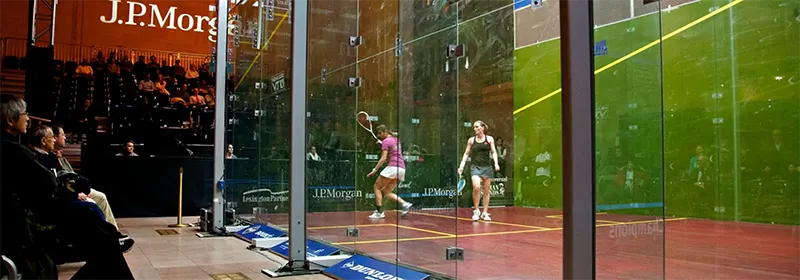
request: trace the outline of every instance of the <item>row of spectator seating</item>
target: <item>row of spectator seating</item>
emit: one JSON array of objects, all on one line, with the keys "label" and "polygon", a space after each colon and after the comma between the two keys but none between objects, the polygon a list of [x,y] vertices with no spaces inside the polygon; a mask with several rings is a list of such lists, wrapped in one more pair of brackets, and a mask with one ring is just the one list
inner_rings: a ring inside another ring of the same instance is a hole
[{"label": "row of spectator seating", "polygon": [[[92,76],[72,75],[71,66],[54,68],[53,109],[53,119],[66,125],[70,130],[89,134],[96,133],[101,120],[106,120],[108,124],[107,131],[112,137],[111,141],[118,143],[130,140],[141,142],[151,139],[148,134],[153,133],[153,129],[159,129],[165,134],[180,138],[183,142],[194,143],[198,141],[202,143],[209,142],[214,108],[210,106],[191,106],[174,96],[185,83],[194,85],[207,84],[203,81],[179,79],[167,79],[166,89],[174,95],[167,97],[154,92],[146,92],[139,89],[140,76],[124,71],[119,74],[97,71]],[[88,120],[88,125],[80,123],[80,120]],[[64,65],[77,65],[72,62]]]}]

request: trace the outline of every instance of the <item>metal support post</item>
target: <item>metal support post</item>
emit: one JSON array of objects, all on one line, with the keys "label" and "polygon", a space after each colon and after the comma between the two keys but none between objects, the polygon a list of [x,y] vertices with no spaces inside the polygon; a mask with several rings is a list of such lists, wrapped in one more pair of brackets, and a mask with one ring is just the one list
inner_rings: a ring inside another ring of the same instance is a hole
[{"label": "metal support post", "polygon": [[35,46],[41,39],[46,38],[47,40],[48,46],[53,46],[55,37],[56,19],[58,0],[29,0],[29,15],[28,26],[29,30],[28,39],[28,45]]},{"label": "metal support post", "polygon": [[292,12],[294,20],[292,24],[292,48],[291,61],[292,65],[291,78],[291,117],[290,184],[289,240],[289,260],[287,264],[275,271],[263,270],[261,271],[271,277],[278,277],[320,273],[320,270],[311,269],[307,255],[306,216],[306,186],[305,182],[306,174],[305,143],[306,143],[307,79],[306,67],[307,63],[308,29],[308,15],[309,5],[308,1],[292,1],[294,5]]},{"label": "metal support post", "polygon": [[562,92],[563,156],[563,219],[563,279],[595,279],[595,206],[594,153],[595,149],[594,136],[594,97],[593,12],[591,0],[560,0]]},{"label": "metal support post", "polygon": [[217,31],[218,29],[216,44],[216,80],[215,89],[217,93],[215,103],[216,101],[214,133],[213,174],[214,179],[212,208],[213,216],[213,228],[211,233],[220,234],[225,234],[224,215],[224,199],[220,181],[224,180],[225,140],[225,130],[227,122],[225,118],[226,98],[229,95],[226,89],[227,75],[227,65],[228,33],[225,31],[228,30],[228,0],[218,0],[217,15]]}]

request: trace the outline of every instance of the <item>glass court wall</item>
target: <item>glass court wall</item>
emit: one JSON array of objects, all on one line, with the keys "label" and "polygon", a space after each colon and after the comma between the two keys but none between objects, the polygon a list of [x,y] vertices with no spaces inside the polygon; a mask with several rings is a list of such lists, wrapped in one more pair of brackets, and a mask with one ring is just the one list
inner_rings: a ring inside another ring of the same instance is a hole
[{"label": "glass court wall", "polygon": [[226,104],[226,118],[225,191],[226,209],[233,209],[238,216],[250,221],[286,228],[289,209],[289,171],[290,95],[287,78],[290,72],[288,61],[291,51],[291,14],[288,4],[275,4],[268,10],[266,2],[234,1],[229,4],[228,48],[227,53],[228,72]]},{"label": "glass court wall", "polygon": [[669,218],[684,220],[666,222],[666,278],[697,277],[691,271],[698,268],[693,262],[705,259],[714,260],[705,278],[796,278],[800,276],[800,241],[797,237],[800,223],[800,173],[797,169],[800,158],[800,73],[800,3],[773,1],[738,1],[719,0],[694,2],[678,7],[674,4],[662,14],[664,109],[664,140],[665,215]]},{"label": "glass court wall", "polygon": [[[514,4],[510,1],[465,2],[429,1],[312,1],[310,14],[308,76],[308,150],[319,155],[308,157],[309,167],[320,166],[309,175],[319,179],[309,183],[309,236],[376,258],[444,277],[467,277],[502,277],[502,271],[480,270],[483,264],[507,262],[514,255],[505,232],[521,234],[544,228],[534,209],[514,209],[513,181],[512,145],[513,132]],[[475,134],[473,124],[477,119],[487,123],[491,129],[486,132],[498,139],[507,139],[500,147],[497,174],[488,178],[484,193],[491,197],[489,212],[493,216],[512,215],[512,219],[487,228],[488,222],[473,222],[473,194],[469,162],[465,162],[466,188],[458,192],[459,168],[468,139]],[[404,181],[387,185],[377,177],[391,167],[381,166],[373,176],[368,176],[381,158],[378,126],[385,126],[399,142],[405,167]],[[445,251],[452,247],[463,249],[465,255],[477,256],[462,261],[446,259]],[[403,201],[413,204],[410,214],[403,216]],[[532,271],[535,267],[520,260],[521,272]],[[400,202],[389,199],[387,189],[392,187]],[[347,228],[359,230],[358,236],[346,236]],[[484,246],[482,239],[504,246]],[[551,27],[555,27],[556,17],[548,17]],[[383,196],[379,209],[376,204],[376,196]],[[359,114],[364,112],[363,124],[359,124]],[[527,24],[533,28],[533,19],[529,18]],[[456,269],[470,266],[478,270]],[[559,252],[556,244],[552,253]]]},{"label": "glass court wall", "polygon": [[[441,278],[478,279],[562,278],[563,201],[562,136],[562,98],[559,1],[455,1],[433,0],[407,1],[311,0],[308,19],[307,39],[306,186],[308,239]],[[661,279],[666,278],[799,278],[800,155],[800,3],[773,1],[615,0],[594,2],[594,126],[595,178],[595,258],[597,278]],[[291,78],[291,3],[265,1],[261,11],[251,4],[235,6],[231,14],[239,16],[239,43],[232,35],[229,48],[232,70],[227,101],[227,140],[236,158],[226,160],[226,201],[243,219],[285,227],[288,221]],[[381,157],[380,124],[399,142],[405,165],[404,179],[392,192],[413,205],[408,213],[383,190],[380,209],[376,204],[376,183],[382,172],[392,173],[385,164],[369,177]],[[476,136],[476,125],[493,138],[498,157],[497,171],[489,154],[473,153],[465,158],[462,177],[457,174],[470,138]],[[487,187],[473,188],[472,166],[489,170]],[[447,258],[448,248],[463,251],[463,260]],[[490,222],[480,216],[488,193]],[[480,201],[478,221],[473,221],[474,197]],[[465,187],[459,191],[459,178],[465,179]]]},{"label": "glass court wall", "polygon": [[598,279],[625,277],[644,279],[658,279],[664,277],[664,187],[662,174],[664,149],[662,105],[662,51],[659,42],[662,35],[662,9],[667,6],[681,4],[665,1],[646,4],[641,1],[596,1],[593,6],[594,26],[594,43],[593,47],[595,80],[594,89],[595,121],[595,171],[596,275]]}]

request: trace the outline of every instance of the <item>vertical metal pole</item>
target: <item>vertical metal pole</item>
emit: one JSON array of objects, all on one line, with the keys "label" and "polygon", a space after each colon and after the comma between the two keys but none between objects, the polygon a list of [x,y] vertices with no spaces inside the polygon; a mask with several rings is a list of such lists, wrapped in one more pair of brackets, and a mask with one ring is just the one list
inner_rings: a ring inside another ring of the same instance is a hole
[{"label": "vertical metal pole", "polygon": [[182,205],[183,187],[183,177],[184,171],[183,167],[180,167],[179,172],[179,183],[178,202],[178,206],[177,223],[175,224],[169,225],[169,227],[187,227],[188,225],[182,223],[182,211],[183,203]]},{"label": "vertical metal pole", "polygon": [[224,173],[225,133],[225,128],[227,123],[225,117],[225,104],[227,93],[226,87],[227,65],[228,17],[228,0],[218,0],[217,13],[216,62],[216,80],[215,89],[217,93],[216,98],[215,120],[214,131],[213,177],[214,181],[213,192],[213,202],[212,206],[213,216],[213,233],[217,233],[224,232],[224,201],[223,194],[219,187],[218,181],[223,179]]},{"label": "vertical metal pole", "polygon": [[263,16],[264,10],[267,6],[263,3],[266,1],[262,0],[257,0],[258,8],[258,21],[257,28],[256,33],[257,31],[256,37],[257,37],[256,41],[253,45],[253,49],[260,50],[261,46],[262,36],[262,32],[263,34],[262,28],[264,25]]},{"label": "vertical metal pole", "polygon": [[593,39],[593,12],[591,0],[560,0],[561,36],[562,100],[563,148],[563,208],[563,279],[595,279],[595,263],[594,259],[595,247],[595,197],[594,156],[595,147],[594,138],[594,63],[592,47]]},{"label": "vertical metal pole", "polygon": [[36,18],[38,6],[38,0],[29,0],[29,17],[28,26],[29,30],[28,39],[28,45],[33,46],[35,45],[37,29],[36,31]]},{"label": "vertical metal pole", "polygon": [[733,131],[732,135],[733,141],[733,156],[734,164],[733,168],[734,180],[734,216],[736,222],[740,221],[740,204],[741,174],[741,165],[740,158],[741,154],[740,150],[741,148],[739,140],[739,113],[737,87],[737,61],[735,49],[735,36],[733,8],[728,9],[730,32],[730,46],[731,76],[730,97],[732,101],[732,113]]},{"label": "vertical metal pole", "polygon": [[293,1],[294,7],[292,11],[294,18],[292,25],[292,50],[291,59],[292,63],[291,82],[291,136],[290,177],[289,247],[290,251],[289,257],[290,261],[289,265],[294,269],[303,267],[307,268],[306,251],[306,191],[305,176],[306,166],[305,154],[306,132],[306,107],[307,75],[306,68],[308,36],[308,1]]},{"label": "vertical metal pole", "polygon": [[57,8],[59,0],[53,0],[52,7],[51,21],[50,32],[50,46],[53,46],[55,42],[56,22]]}]

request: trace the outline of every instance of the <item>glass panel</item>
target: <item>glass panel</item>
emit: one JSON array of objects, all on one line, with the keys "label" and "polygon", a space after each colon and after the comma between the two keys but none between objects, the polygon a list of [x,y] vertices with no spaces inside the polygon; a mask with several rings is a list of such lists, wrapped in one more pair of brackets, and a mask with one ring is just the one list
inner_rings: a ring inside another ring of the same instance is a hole
[{"label": "glass panel", "polygon": [[675,3],[664,3],[663,25],[665,133],[667,215],[681,220],[667,223],[666,262],[666,278],[728,279],[797,279],[800,275],[800,244],[796,235],[800,230],[800,175],[796,167],[800,164],[800,74],[800,4],[796,1],[738,1],[717,0],[685,3],[678,10]]},{"label": "glass panel", "polygon": [[[498,238],[490,235],[483,244],[485,248],[503,246],[496,250],[484,249],[493,261],[502,266],[509,262],[515,264],[501,272],[504,278],[529,279],[562,279],[562,173],[561,81],[559,1],[534,1],[513,1],[513,31],[511,39],[503,28],[508,25],[505,11],[491,13],[478,20],[492,23],[493,29],[476,38],[482,47],[475,52],[469,51],[470,69],[476,69],[475,73],[491,71],[495,80],[477,84],[474,90],[485,91],[484,98],[488,104],[472,110],[476,118],[485,118],[482,114],[496,119],[490,130],[491,135],[503,138],[506,150],[506,170],[506,192],[512,192],[514,209],[509,207],[493,210],[493,232],[507,232]],[[509,116],[505,101],[499,102],[509,81],[513,83],[513,108]],[[512,117],[513,124],[512,131],[505,131],[500,127],[505,126],[504,118]],[[513,46],[513,60],[507,61],[505,43]],[[512,62],[511,81],[504,66]],[[462,78],[462,84],[469,82],[474,78]],[[482,30],[477,23],[474,28],[476,33]],[[493,114],[485,108],[496,108]],[[493,39],[497,36],[504,36],[502,40]],[[459,275],[467,275],[460,268]],[[482,8],[488,12],[496,9]]]},{"label": "glass panel", "polygon": [[[447,46],[458,44],[456,29],[458,4],[450,4],[446,1],[400,1],[399,5],[399,28],[402,44],[400,51],[397,90],[397,122],[394,127],[397,131],[405,167],[404,180],[397,189],[397,194],[413,206],[411,213],[397,220],[397,257],[399,264],[425,270],[432,274],[455,277],[457,262],[445,258],[446,248],[456,246],[457,223],[456,206],[457,199],[455,195],[457,179],[456,170],[458,162],[456,138],[458,131],[457,121],[456,60],[449,60],[445,55]],[[398,205],[400,215],[405,211],[403,205]]]},{"label": "glass panel", "polygon": [[[399,1],[377,1],[361,0],[359,3],[359,21],[358,32],[363,38],[363,44],[357,48],[359,63],[363,63],[368,59],[385,52],[393,52],[396,41],[398,26],[398,22],[397,18]],[[385,65],[391,69],[395,69],[396,66]]]},{"label": "glass panel", "polygon": [[[397,249],[395,242],[396,238],[401,238],[398,233],[396,225],[398,221],[397,205],[391,198],[396,191],[382,176],[387,169],[397,170],[388,165],[389,155],[383,165],[377,168],[373,176],[368,176],[376,166],[381,157],[382,145],[377,143],[378,139],[386,141],[379,132],[379,128],[384,126],[390,129],[396,129],[398,122],[398,111],[396,79],[396,59],[394,53],[389,49],[369,58],[359,60],[358,67],[359,76],[363,81],[362,85],[358,90],[357,111],[368,114],[375,137],[368,131],[357,125],[355,133],[355,143],[357,147],[356,167],[355,174],[358,188],[365,193],[364,198],[357,205],[356,220],[358,224],[370,225],[370,229],[364,229],[368,234],[363,235],[359,241],[358,250],[364,253],[391,263],[396,263]],[[376,192],[376,187],[384,191]],[[379,210],[378,217],[372,216],[376,214]],[[361,21],[361,26],[367,24]],[[393,17],[396,15],[385,15]]]},{"label": "glass panel", "polygon": [[260,10],[256,4],[231,4],[228,58],[228,90],[233,92],[226,99],[227,152],[226,157],[225,188],[226,207],[233,208],[238,216],[259,223],[267,224],[287,230],[289,203],[289,165],[288,152],[290,100],[288,86],[284,73],[288,73],[286,61],[289,55],[290,25],[286,13],[287,7],[275,6],[275,17],[271,19],[267,17],[267,9]]},{"label": "glass panel", "polygon": [[[345,248],[349,251],[356,250],[356,238],[347,235],[348,228],[356,228],[356,218],[363,218],[362,215],[356,215],[355,206],[358,200],[364,197],[365,192],[357,187],[353,162],[355,158],[353,139],[356,97],[355,88],[350,86],[350,78],[356,77],[356,49],[349,44],[350,37],[357,34],[358,23],[357,18],[358,0],[323,1],[310,1],[308,34],[309,46],[307,68],[308,81],[307,146],[309,150],[307,159],[308,211],[307,222],[309,239]],[[368,229],[359,228],[363,237]]]},{"label": "glass panel", "polygon": [[660,2],[624,1],[594,1],[595,31],[594,35],[595,79],[596,211],[596,278],[664,279],[664,183],[663,179],[664,157],[661,63],[662,56],[659,41],[662,35],[661,28]]},{"label": "glass panel", "polygon": [[[509,168],[509,159],[513,158],[513,141],[515,133],[513,117],[514,105],[514,39],[515,35],[514,8],[511,1],[462,1],[459,13],[458,35],[460,44],[464,44],[466,50],[457,65],[459,128],[457,132],[459,154],[463,154],[467,146],[468,139],[472,139],[469,162],[465,166],[463,173],[467,182],[460,206],[459,216],[465,217],[464,226],[459,228],[458,246],[465,249],[471,257],[458,267],[458,277],[470,278],[479,275],[478,279],[509,278],[550,278],[556,275],[542,274],[542,264],[531,259],[530,251],[540,251],[524,241],[541,238],[543,234],[554,238],[553,242],[560,240],[560,235],[540,232],[542,216],[536,218],[537,210],[516,208],[514,202],[513,165]],[[491,136],[497,153],[497,168],[489,152],[478,153],[482,147],[491,148],[486,136]],[[485,213],[492,221],[488,231],[478,228],[471,219],[479,218],[485,221]],[[559,253],[545,249],[539,252],[555,255]],[[489,267],[514,267],[514,269],[486,269]],[[481,217],[473,213],[477,207]],[[488,178],[478,177],[488,174]],[[520,130],[527,131],[529,126]]]}]

